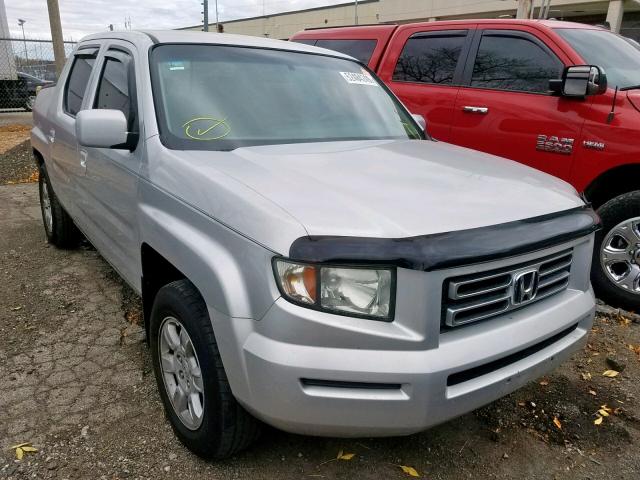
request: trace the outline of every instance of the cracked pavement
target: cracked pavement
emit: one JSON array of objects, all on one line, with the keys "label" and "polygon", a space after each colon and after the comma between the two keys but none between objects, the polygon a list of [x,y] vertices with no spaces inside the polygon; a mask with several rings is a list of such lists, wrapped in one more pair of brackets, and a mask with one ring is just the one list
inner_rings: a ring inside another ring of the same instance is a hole
[{"label": "cracked pavement", "polygon": [[[384,439],[341,439],[302,437],[268,429],[255,447],[222,462],[205,462],[189,453],[175,438],[163,414],[141,329],[126,319],[139,319],[138,300],[88,243],[75,250],[58,250],[45,242],[35,184],[0,186],[0,387],[0,479],[172,479],[215,478],[267,479],[330,478],[407,478],[398,465],[411,465],[428,479],[490,478],[519,479],[627,479],[640,477],[640,384],[640,356],[626,347],[631,344],[640,346],[640,324],[620,322],[617,317],[599,317],[587,348],[550,375],[495,403],[416,436]],[[602,378],[606,357],[612,355],[627,367],[616,379]],[[594,412],[604,403],[622,410],[606,419],[602,427],[593,426]],[[17,462],[10,445],[30,441],[39,451]],[[357,454],[351,461],[335,461],[338,450]],[[562,422],[562,430],[552,426],[554,416]]]}]

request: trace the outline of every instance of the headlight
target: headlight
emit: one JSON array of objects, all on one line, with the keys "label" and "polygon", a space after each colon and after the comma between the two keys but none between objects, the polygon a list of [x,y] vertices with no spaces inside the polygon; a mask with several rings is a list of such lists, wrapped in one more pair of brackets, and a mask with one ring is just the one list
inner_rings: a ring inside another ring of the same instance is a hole
[{"label": "headlight", "polygon": [[395,269],[389,268],[362,266],[344,266],[309,264],[276,258],[274,262],[274,271],[279,288],[283,296],[294,303],[311,308],[323,310],[337,314],[391,321],[393,317],[395,289]]}]

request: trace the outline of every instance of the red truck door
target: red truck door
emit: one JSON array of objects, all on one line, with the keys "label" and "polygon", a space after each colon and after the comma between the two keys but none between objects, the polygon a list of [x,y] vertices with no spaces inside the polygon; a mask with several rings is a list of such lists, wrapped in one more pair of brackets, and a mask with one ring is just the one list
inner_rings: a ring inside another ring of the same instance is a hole
[{"label": "red truck door", "polygon": [[480,25],[476,31],[472,43],[468,60],[465,66],[462,83],[456,102],[450,142],[519,161],[568,181],[579,143],[583,124],[592,100],[562,98],[549,93],[548,80],[560,78],[565,64],[571,63],[559,49],[554,49],[551,41],[541,32],[527,26],[492,25]]},{"label": "red truck door", "polygon": [[466,23],[459,25],[423,25],[399,27],[392,38],[380,66],[378,73],[381,78],[401,100],[412,113],[421,115],[426,119],[428,132],[435,138],[444,141],[450,141],[450,132],[454,114],[454,107],[462,75],[467,52],[471,43],[475,25]]}]

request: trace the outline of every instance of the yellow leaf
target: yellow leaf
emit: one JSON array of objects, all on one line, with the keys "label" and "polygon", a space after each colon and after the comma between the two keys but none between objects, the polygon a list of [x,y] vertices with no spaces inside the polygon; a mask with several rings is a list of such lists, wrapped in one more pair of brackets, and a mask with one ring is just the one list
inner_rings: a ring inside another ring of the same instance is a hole
[{"label": "yellow leaf", "polygon": [[609,414],[606,410],[602,409],[600,409],[599,411],[598,409],[598,413],[603,417],[605,417],[609,416]]},{"label": "yellow leaf", "polygon": [[408,474],[409,476],[416,477],[420,477],[419,473],[417,472],[415,468],[408,466],[400,465],[400,467],[404,473]]},{"label": "yellow leaf", "polygon": [[19,447],[15,449],[16,451],[15,450],[16,457],[18,460],[22,460],[23,456],[24,456],[24,452],[22,448],[20,447]]},{"label": "yellow leaf", "polygon": [[613,410],[605,404],[603,406],[602,404],[600,408],[608,412],[610,412]]},{"label": "yellow leaf", "polygon": [[24,443],[18,444],[11,447],[11,449],[16,450],[14,449],[20,448],[24,446],[30,445],[30,442],[26,442]]},{"label": "yellow leaf", "polygon": [[21,447],[21,449],[25,452],[35,453],[38,452],[38,449],[28,445],[26,446]]},{"label": "yellow leaf", "polygon": [[355,455],[355,453],[344,453],[346,454],[342,454],[338,459],[347,461],[352,459]]},{"label": "yellow leaf", "polygon": [[341,448],[338,453],[336,458],[339,459],[341,458],[343,454],[343,450]]},{"label": "yellow leaf", "polygon": [[618,376],[619,372],[614,370],[606,370],[602,375],[606,377],[613,378],[617,376]]},{"label": "yellow leaf", "polygon": [[554,417],[553,422],[555,426],[559,429],[562,429],[562,425],[560,421],[557,417]]},{"label": "yellow leaf", "polygon": [[599,425],[602,424],[603,420],[603,417],[598,417],[594,422],[595,425]]}]

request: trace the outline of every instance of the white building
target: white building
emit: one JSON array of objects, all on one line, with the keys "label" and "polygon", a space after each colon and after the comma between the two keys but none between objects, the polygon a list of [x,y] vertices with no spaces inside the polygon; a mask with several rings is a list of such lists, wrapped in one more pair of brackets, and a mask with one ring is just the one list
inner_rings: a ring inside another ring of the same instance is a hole
[{"label": "white building", "polygon": [[[362,24],[391,23],[406,23],[420,21],[478,18],[494,18],[523,17],[533,1],[533,15],[536,19],[543,0],[359,0],[357,10],[357,23]],[[224,32],[263,36],[272,38],[287,39],[296,32],[308,28],[352,25],[356,23],[356,14],[355,1],[334,5],[280,13],[222,22]],[[612,29],[640,41],[640,0],[551,0],[549,18],[554,18],[592,24],[603,24],[608,21]],[[201,30],[203,25],[195,25],[184,29]],[[210,31],[215,31],[215,25],[211,24]]]},{"label": "white building", "polygon": [[10,38],[10,34],[4,0],[0,0],[0,80],[14,80],[17,78],[16,71],[15,57],[12,47],[12,42],[4,39]]}]

